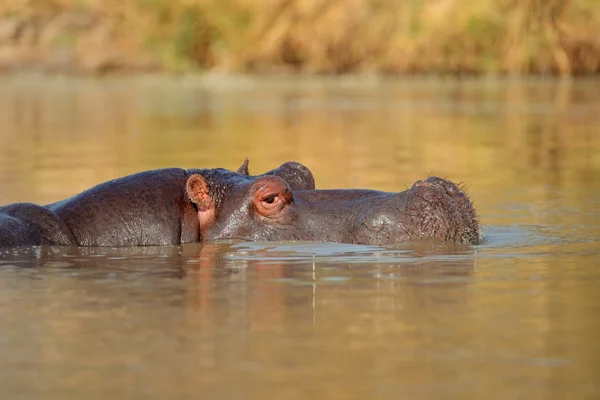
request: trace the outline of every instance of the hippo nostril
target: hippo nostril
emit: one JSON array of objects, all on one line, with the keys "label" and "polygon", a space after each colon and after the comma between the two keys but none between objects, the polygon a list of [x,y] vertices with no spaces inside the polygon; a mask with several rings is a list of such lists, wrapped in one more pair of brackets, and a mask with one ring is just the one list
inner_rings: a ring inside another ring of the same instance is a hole
[{"label": "hippo nostril", "polygon": [[429,182],[432,184],[445,190],[445,192],[449,195],[453,195],[458,192],[460,192],[460,188],[457,185],[450,181],[446,179],[441,178],[434,176],[432,176],[427,179],[427,182]]},{"label": "hippo nostril", "polygon": [[426,181],[421,180],[417,180],[413,185],[413,187],[433,187],[435,186],[431,183]]}]

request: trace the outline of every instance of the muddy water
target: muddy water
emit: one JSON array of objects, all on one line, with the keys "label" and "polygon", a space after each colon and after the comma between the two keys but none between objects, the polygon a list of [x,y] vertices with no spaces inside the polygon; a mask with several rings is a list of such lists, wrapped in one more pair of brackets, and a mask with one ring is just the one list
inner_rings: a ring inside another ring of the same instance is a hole
[{"label": "muddy water", "polygon": [[313,170],[319,187],[366,187],[397,191],[432,173],[467,183],[481,217],[487,242],[479,246],[453,246],[436,243],[413,243],[391,248],[319,243],[229,243],[124,249],[28,248],[0,252],[0,397],[15,399],[144,398],[275,399],[598,398],[600,394],[600,173],[600,81],[461,81],[409,80],[397,82],[251,81],[244,78],[101,80],[23,77],[0,80],[0,204],[16,201],[51,202],[71,195],[96,183],[141,170],[168,166],[237,168],[245,156],[251,157],[251,169],[257,174],[289,159],[303,162]]}]

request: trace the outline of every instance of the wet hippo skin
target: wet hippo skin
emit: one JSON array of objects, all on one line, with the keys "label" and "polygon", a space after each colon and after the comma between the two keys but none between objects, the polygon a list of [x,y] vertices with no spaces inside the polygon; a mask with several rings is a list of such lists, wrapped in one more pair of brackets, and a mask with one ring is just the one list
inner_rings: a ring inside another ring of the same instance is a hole
[{"label": "wet hippo skin", "polygon": [[314,190],[314,178],[308,169],[296,163],[286,163],[277,169],[258,176],[250,176],[246,161],[237,172],[220,169],[166,169],[143,172],[103,183],[72,197],[44,207],[27,204],[8,205],[0,209],[0,233],[16,232],[12,238],[0,237],[0,245],[9,246],[24,244],[76,244],[82,246],[129,246],[178,244],[221,239],[236,239],[254,241],[305,240],[380,245],[388,245],[425,238],[433,238],[461,244],[476,244],[481,242],[482,236],[473,204],[461,188],[448,180],[435,177],[416,182],[406,191],[393,193],[362,189]]},{"label": "wet hippo skin", "polygon": [[60,218],[60,217],[47,208],[35,204],[27,203],[16,203],[9,205],[0,207],[0,247],[12,247],[30,245],[77,245],[77,240],[69,228]]},{"label": "wet hippo skin", "polygon": [[314,179],[309,169],[299,163],[287,162],[278,168],[258,176],[250,176],[247,159],[237,172],[220,169],[205,170],[199,169],[186,170],[175,168],[146,171],[105,182],[74,196],[44,207],[27,203],[18,203],[0,207],[0,247],[10,247],[24,245],[42,245],[120,246],[165,245],[198,242],[201,238],[201,222],[195,205],[191,203],[186,191],[186,182],[190,175],[201,173],[212,176],[225,187],[233,186],[242,182],[249,182],[263,176],[278,177],[295,189],[314,189]]},{"label": "wet hippo skin", "polygon": [[252,241],[305,240],[380,245],[389,245],[416,239],[431,238],[462,244],[477,244],[481,242],[482,236],[473,204],[461,188],[448,180],[430,176],[426,181],[418,181],[407,191],[392,193],[361,189],[329,190],[294,190],[280,177],[268,176],[224,188],[219,181],[204,173],[194,173],[187,179],[187,193],[198,209],[199,217],[203,222],[203,239],[236,239]]}]

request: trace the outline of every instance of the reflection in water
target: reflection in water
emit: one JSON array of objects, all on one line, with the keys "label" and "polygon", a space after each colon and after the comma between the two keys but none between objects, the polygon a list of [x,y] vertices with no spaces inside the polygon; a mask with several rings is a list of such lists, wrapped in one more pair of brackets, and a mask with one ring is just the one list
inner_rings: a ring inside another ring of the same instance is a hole
[{"label": "reflection in water", "polygon": [[[359,354],[371,343],[359,339],[366,333],[377,347],[386,344],[396,346],[396,334],[414,344],[414,332],[405,329],[407,307],[435,308],[437,304],[465,304],[469,297],[465,286],[470,285],[476,257],[473,248],[437,247],[390,249],[326,244],[298,245],[292,244],[211,243],[178,247],[123,249],[40,248],[18,250],[3,256],[3,278],[0,312],[11,327],[8,331],[11,357],[3,362],[14,367],[14,377],[24,379],[31,368],[42,369],[47,379],[33,384],[7,378],[2,387],[18,392],[25,390],[61,394],[81,395],[93,385],[103,397],[116,384],[123,384],[135,393],[144,390],[135,379],[159,373],[164,377],[153,386],[154,395],[174,390],[183,395],[201,390],[215,397],[236,396],[252,387],[258,390],[251,397],[259,397],[283,383],[300,384],[308,389],[319,374],[358,373],[360,364],[343,371],[344,354],[354,348]],[[169,371],[160,369],[161,361],[167,362],[175,356],[184,364],[168,365]],[[301,367],[294,374],[287,374],[280,368],[286,364]],[[319,356],[330,359],[335,364],[319,366]],[[27,337],[26,344],[11,336],[16,332]],[[377,352],[364,354],[372,364]],[[457,297],[441,292],[439,288],[461,294]],[[177,379],[185,379],[187,386],[177,387]],[[360,389],[358,393],[368,394],[371,389]],[[130,376],[131,381],[122,381],[123,374]],[[350,381],[348,390],[357,390]],[[306,390],[299,386],[298,396]],[[105,387],[106,377],[112,383]]]},{"label": "reflection in water", "polygon": [[119,249],[35,248],[2,255],[0,313],[8,328],[3,331],[4,376],[0,381],[4,392],[79,398],[83,395],[100,398],[112,394],[195,397],[199,391],[210,398],[237,397],[262,398],[270,393],[293,398],[311,395],[319,397],[445,397],[452,394],[481,398],[493,387],[504,395],[560,398],[577,383],[580,394],[595,393],[597,319],[584,318],[594,308],[589,298],[572,295],[570,285],[594,287],[599,274],[576,265],[583,260],[559,254],[488,258],[475,247],[411,244],[391,249],[326,244],[260,243],[210,243],[177,247]]},{"label": "reflection in water", "polygon": [[599,119],[600,87],[597,81],[548,82],[540,81],[408,81],[368,84],[351,82],[246,82],[234,87],[216,87],[212,82],[129,80],[86,81],[57,78],[42,81],[26,77],[0,81],[0,204],[16,201],[53,202],[110,178],[145,169],[170,166],[235,168],[249,155],[252,172],[259,173],[287,160],[302,161],[314,171],[318,187],[366,187],[398,191],[431,173],[466,182],[481,215],[486,241],[482,246],[457,246],[430,242],[405,244],[391,248],[323,243],[251,243],[221,242],[169,247],[125,248],[75,248],[49,247],[0,250],[0,369],[0,397],[5,398],[232,398],[382,398],[596,398],[600,390],[596,375],[600,365],[599,328],[599,188],[600,152]]}]

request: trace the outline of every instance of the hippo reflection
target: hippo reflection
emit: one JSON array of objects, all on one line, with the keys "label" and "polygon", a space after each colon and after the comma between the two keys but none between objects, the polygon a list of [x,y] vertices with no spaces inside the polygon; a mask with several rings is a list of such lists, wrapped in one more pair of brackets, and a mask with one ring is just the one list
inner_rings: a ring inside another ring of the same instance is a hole
[{"label": "hippo reflection", "polygon": [[303,165],[291,162],[259,176],[249,176],[247,160],[237,172],[220,169],[168,169],[143,172],[103,183],[68,199],[45,206],[23,203],[0,207],[0,247],[47,244],[90,246],[130,246],[192,243],[203,240],[232,239],[255,241],[303,240],[380,245],[387,245],[422,238],[435,238],[456,243],[477,244],[482,239],[475,211],[470,200],[458,186],[447,180],[433,177],[417,182],[408,190],[396,194],[370,190],[315,190],[313,174]]}]

